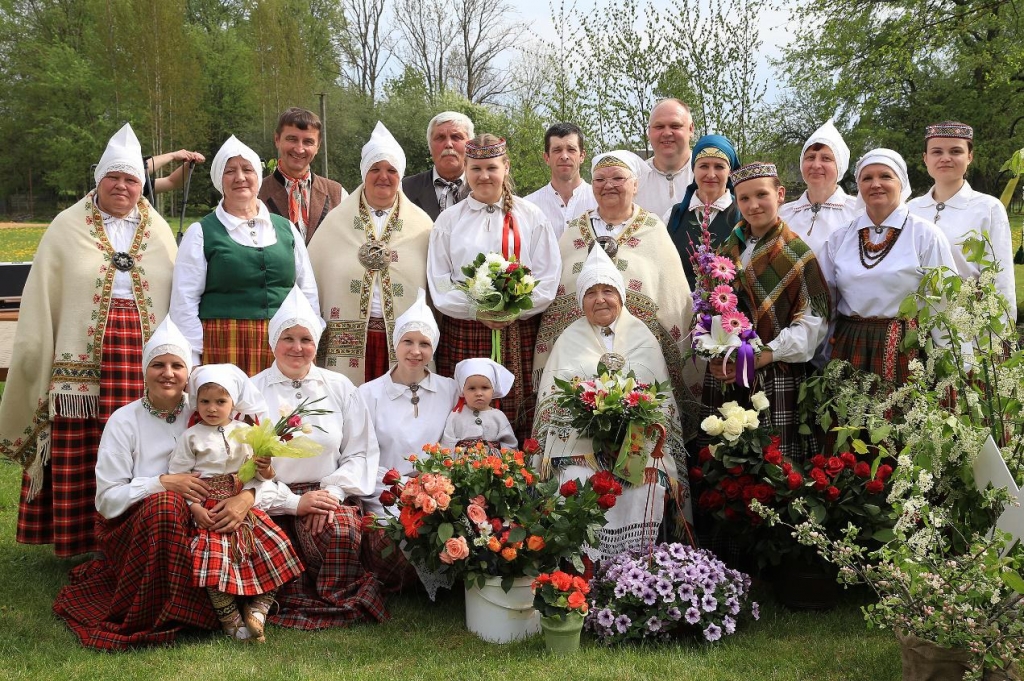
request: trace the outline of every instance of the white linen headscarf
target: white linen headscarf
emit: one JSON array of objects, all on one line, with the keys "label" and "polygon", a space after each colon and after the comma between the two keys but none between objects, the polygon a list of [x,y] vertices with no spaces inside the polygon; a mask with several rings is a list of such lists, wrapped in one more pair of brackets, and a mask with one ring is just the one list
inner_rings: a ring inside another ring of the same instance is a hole
[{"label": "white linen headscarf", "polygon": [[360,163],[360,171],[361,179],[365,182],[367,173],[374,164],[385,159],[397,170],[400,179],[404,176],[406,168],[406,157],[404,151],[384,124],[378,121],[368,142],[362,147]]},{"label": "white linen headscarf", "polygon": [[393,333],[393,347],[397,350],[402,337],[409,332],[420,332],[430,339],[432,347],[436,352],[440,336],[439,328],[429,307],[426,303],[426,294],[424,289],[419,288],[416,301],[396,320]]},{"label": "white linen headscarf", "polygon": [[232,135],[222,146],[214,157],[211,166],[211,181],[216,190],[223,195],[223,181],[224,169],[230,159],[240,156],[251,163],[256,172],[257,178],[257,192],[262,182],[262,161],[256,152]]},{"label": "white linen headscarf", "polygon": [[145,182],[145,177],[141,146],[130,124],[126,123],[122,128],[111,137],[95,169],[94,178],[97,185],[108,172],[123,172],[136,178],[141,182]]},{"label": "white linen headscarf", "polygon": [[515,377],[508,369],[488,358],[471,358],[460,361],[455,367],[455,379],[460,391],[464,390],[465,384],[469,377],[476,375],[484,376],[491,382],[494,398],[502,398],[510,392],[514,383]]},{"label": "white linen headscarf", "polygon": [[866,153],[858,162],[855,173],[856,179],[859,185],[861,171],[867,166],[875,164],[885,165],[894,171],[901,184],[901,202],[905,203],[912,193],[905,161],[898,152],[885,148],[876,148]]},{"label": "white linen headscarf", "polygon": [[261,420],[268,417],[269,411],[264,397],[241,369],[232,364],[211,364],[198,367],[191,375],[189,379],[189,388],[190,402],[194,405],[198,405],[197,394],[202,386],[209,383],[215,383],[226,390],[234,403],[233,410],[244,415],[258,416]]},{"label": "white linen headscarf", "polygon": [[143,374],[154,358],[166,354],[171,354],[182,360],[189,374],[192,370],[192,347],[168,314],[156,329],[144,347],[142,362]]},{"label": "white linen headscarf", "polygon": [[271,349],[275,348],[281,335],[288,329],[298,325],[304,328],[313,336],[314,343],[318,345],[324,326],[320,315],[314,311],[307,298],[297,286],[293,286],[277,311],[268,323],[268,337]]},{"label": "white linen headscarf", "polygon": [[606,284],[614,287],[620,295],[620,303],[625,304],[625,290],[624,281],[621,273],[599,243],[595,243],[592,248],[577,277],[576,297],[582,310],[584,296],[589,289],[598,284]]},{"label": "white linen headscarf", "polygon": [[626,150],[616,150],[599,154],[593,158],[591,170],[592,173],[599,163],[606,158],[611,158],[620,161],[629,171],[632,175],[634,179],[640,179],[644,164],[643,160],[633,152]]},{"label": "white linen headscarf", "polygon": [[829,118],[827,122],[817,129],[806,141],[801,152],[801,160],[808,149],[815,144],[823,144],[829,147],[834,156],[838,172],[837,180],[841,180],[849,168],[850,156],[850,149],[834,124],[833,119]]}]

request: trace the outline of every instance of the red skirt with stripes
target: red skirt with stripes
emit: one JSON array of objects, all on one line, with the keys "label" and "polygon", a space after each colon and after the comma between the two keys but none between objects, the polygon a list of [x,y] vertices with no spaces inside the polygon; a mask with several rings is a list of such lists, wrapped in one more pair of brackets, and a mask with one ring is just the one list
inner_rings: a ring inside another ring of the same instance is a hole
[{"label": "red skirt with stripes", "polygon": [[[384,621],[390,618],[378,580],[362,561],[361,548],[364,538],[358,506],[345,505],[335,515],[334,521],[317,534],[310,533],[298,516],[276,516],[275,520],[292,540],[306,567],[302,578],[288,583],[278,591],[276,597],[281,611],[269,618],[271,623],[295,629],[312,630],[347,626],[354,623]],[[289,485],[292,491],[298,495],[319,488],[319,483]]]},{"label": "red skirt with stripes", "polygon": [[[516,377],[511,393],[500,400],[502,410],[506,415],[520,444],[530,437],[537,397],[532,378],[533,358],[541,314],[530,318],[517,320],[501,331],[501,348],[502,364]],[[441,314],[440,331],[441,340],[435,356],[438,373],[443,376],[453,377],[456,364],[463,359],[481,357],[490,357],[492,349],[492,330],[476,320],[462,320]]]},{"label": "red skirt with stripes", "polygon": [[69,582],[58,594],[53,609],[86,647],[103,650],[122,650],[138,646],[168,644],[185,628],[219,629],[220,625],[205,592],[193,585],[192,555],[187,545],[193,518],[183,498],[176,493],[161,492],[149,496],[115,519],[97,521],[96,536],[103,557],[77,566],[70,571]]},{"label": "red skirt with stripes", "polygon": [[44,469],[44,479],[41,491],[31,502],[27,501],[30,484],[28,477],[23,475],[16,536],[19,543],[32,544],[53,544],[57,557],[68,557],[96,550],[95,527],[98,516],[95,510],[95,468],[97,452],[104,425],[113,411],[141,397],[144,390],[144,377],[141,365],[143,347],[139,314],[133,300],[114,299],[111,304],[102,346],[99,406],[98,418],[69,418],[58,415],[52,420],[50,462]]},{"label": "red skirt with stripes", "polygon": [[364,364],[364,382],[369,382],[387,373],[390,368],[390,359],[389,350],[391,343],[387,335],[385,321],[379,318],[371,318],[368,323]]},{"label": "red skirt with stripes", "polygon": [[274,360],[273,352],[269,345],[268,325],[269,321],[265,319],[203,319],[202,323],[203,329],[203,349],[202,358],[203,364],[231,363],[238,367],[251,377],[270,367]]}]

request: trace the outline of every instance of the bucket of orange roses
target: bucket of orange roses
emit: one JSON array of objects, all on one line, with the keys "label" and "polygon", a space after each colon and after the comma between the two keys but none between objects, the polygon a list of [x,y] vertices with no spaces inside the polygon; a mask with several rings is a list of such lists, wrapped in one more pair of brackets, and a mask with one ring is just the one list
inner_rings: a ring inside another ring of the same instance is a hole
[{"label": "bucket of orange roses", "polygon": [[466,623],[469,630],[486,641],[503,643],[527,637],[540,631],[539,613],[534,609],[533,578],[567,564],[583,573],[582,545],[596,543],[596,532],[604,523],[606,509],[614,506],[615,496],[602,481],[576,481],[576,485],[559,487],[556,480],[542,482],[526,463],[538,448],[535,440],[524,442],[524,451],[492,448],[480,443],[470,447],[442,448],[438,445],[426,445],[422,456],[410,456],[417,474],[404,483],[396,483],[387,491],[397,497],[398,516],[391,515],[385,530],[418,570],[439,574],[451,580],[463,579],[466,590]]}]

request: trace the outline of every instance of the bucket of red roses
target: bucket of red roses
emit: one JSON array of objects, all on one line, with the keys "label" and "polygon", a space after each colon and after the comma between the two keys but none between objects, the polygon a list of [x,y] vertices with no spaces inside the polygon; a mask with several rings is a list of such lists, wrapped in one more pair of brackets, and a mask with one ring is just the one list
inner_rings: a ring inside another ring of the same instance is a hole
[{"label": "bucket of red roses", "polygon": [[467,629],[488,642],[503,643],[527,637],[540,631],[539,613],[534,609],[533,577],[563,565],[574,565],[582,574],[581,546],[596,541],[596,531],[603,525],[605,510],[614,505],[614,485],[603,479],[570,482],[559,488],[557,481],[541,482],[525,461],[538,451],[536,441],[527,440],[524,451],[491,448],[481,443],[465,448],[445,449],[436,444],[423,447],[428,457],[411,456],[417,475],[384,491],[397,497],[398,516],[391,516],[385,530],[418,569],[436,572],[465,582]]}]

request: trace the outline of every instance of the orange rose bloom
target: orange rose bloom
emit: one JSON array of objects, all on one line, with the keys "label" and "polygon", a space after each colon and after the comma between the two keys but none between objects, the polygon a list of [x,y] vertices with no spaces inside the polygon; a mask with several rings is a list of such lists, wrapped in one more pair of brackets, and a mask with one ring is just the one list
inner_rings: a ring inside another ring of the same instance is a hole
[{"label": "orange rose bloom", "polygon": [[524,479],[528,485],[532,485],[534,482],[534,476],[527,470],[523,470],[522,473]]},{"label": "orange rose bloom", "polygon": [[504,483],[506,488],[511,488],[515,485],[514,481],[512,477],[509,477],[505,479]]},{"label": "orange rose bloom", "polygon": [[517,555],[517,550],[512,547],[508,546],[501,550],[501,555],[505,560],[510,562],[516,559]]},{"label": "orange rose bloom", "polygon": [[524,455],[522,451],[516,451],[513,457],[516,463],[521,466],[525,465],[525,460]]},{"label": "orange rose bloom", "polygon": [[540,536],[536,535],[530,535],[527,540],[527,546],[529,550],[533,551],[537,551],[541,550],[545,547],[545,543],[544,539]]},{"label": "orange rose bloom", "polygon": [[488,541],[487,548],[493,552],[497,552],[501,550],[501,543],[496,536],[491,536]]},{"label": "orange rose bloom", "polygon": [[449,458],[445,458],[442,463],[446,467],[451,468],[454,464],[454,462]]}]

